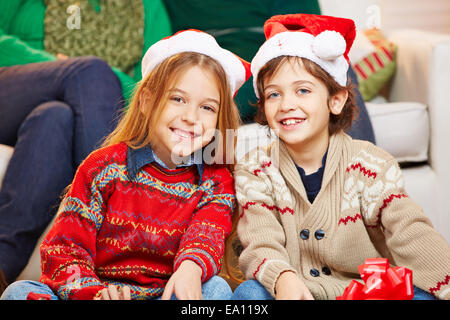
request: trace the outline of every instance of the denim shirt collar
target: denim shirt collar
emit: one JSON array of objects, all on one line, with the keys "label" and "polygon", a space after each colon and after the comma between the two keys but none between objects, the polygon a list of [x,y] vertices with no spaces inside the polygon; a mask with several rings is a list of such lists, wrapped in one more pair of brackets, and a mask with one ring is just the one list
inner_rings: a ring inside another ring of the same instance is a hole
[{"label": "denim shirt collar", "polygon": [[[146,165],[152,162],[157,162],[161,166],[168,169],[166,165],[162,162],[152,150],[151,146],[148,145],[139,149],[135,149],[128,147],[127,150],[127,168],[130,178],[134,178],[137,174],[140,169]],[[189,160],[187,164],[182,164],[177,166],[176,168],[190,166],[196,164],[199,176],[199,186],[202,182],[204,170],[204,166],[203,162],[199,163],[195,161],[193,155]]]}]

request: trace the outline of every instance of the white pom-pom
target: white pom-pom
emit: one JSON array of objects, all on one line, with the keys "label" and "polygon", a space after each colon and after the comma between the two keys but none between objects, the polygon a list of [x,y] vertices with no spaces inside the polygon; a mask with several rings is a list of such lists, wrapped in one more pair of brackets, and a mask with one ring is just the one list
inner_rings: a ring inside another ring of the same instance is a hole
[{"label": "white pom-pom", "polygon": [[339,57],[345,52],[346,48],[346,42],[342,35],[336,31],[326,30],[317,35],[314,40],[312,46],[313,52],[320,58],[326,60],[334,60]]}]

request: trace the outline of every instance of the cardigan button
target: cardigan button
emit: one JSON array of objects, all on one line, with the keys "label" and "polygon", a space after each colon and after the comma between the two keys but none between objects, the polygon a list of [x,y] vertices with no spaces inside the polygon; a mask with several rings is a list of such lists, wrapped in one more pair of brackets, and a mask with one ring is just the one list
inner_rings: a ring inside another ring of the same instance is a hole
[{"label": "cardigan button", "polygon": [[325,232],[321,229],[320,229],[316,231],[314,235],[317,240],[320,240],[324,238],[325,234]]},{"label": "cardigan button", "polygon": [[309,239],[310,231],[307,229],[303,229],[302,231],[301,229],[300,235],[301,239],[305,240]]},{"label": "cardigan button", "polygon": [[318,270],[314,268],[313,268],[310,270],[310,274],[314,277],[318,277],[320,274],[319,270]]}]

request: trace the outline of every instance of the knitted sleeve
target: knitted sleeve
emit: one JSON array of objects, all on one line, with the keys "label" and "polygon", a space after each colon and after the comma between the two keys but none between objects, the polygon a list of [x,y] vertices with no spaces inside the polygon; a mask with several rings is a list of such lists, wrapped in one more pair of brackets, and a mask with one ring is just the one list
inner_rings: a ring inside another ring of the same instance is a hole
[{"label": "knitted sleeve", "polygon": [[369,229],[380,228],[384,233],[387,245],[396,265],[407,267],[413,271],[413,281],[416,286],[432,294],[441,299],[450,299],[450,248],[445,240],[433,227],[429,219],[418,205],[406,194],[400,168],[395,159],[390,159],[385,165],[373,185],[362,192],[363,200],[367,205],[364,214]]},{"label": "knitted sleeve", "polygon": [[275,191],[271,180],[264,174],[268,163],[249,163],[240,163],[235,167],[236,194],[239,205],[239,211],[240,215],[237,230],[238,236],[244,248],[239,258],[239,265],[247,279],[257,279],[274,297],[276,281],[281,274],[286,271],[297,272],[291,264],[286,248],[285,231],[281,223],[279,211],[284,211],[274,199],[272,195]]},{"label": "knitted sleeve", "polygon": [[33,48],[26,43],[15,36],[7,34],[0,27],[0,67],[4,67],[16,65],[21,65],[31,63],[51,61],[58,60],[55,56],[42,50],[37,49]]},{"label": "knitted sleeve", "polygon": [[198,264],[202,269],[202,282],[206,281],[219,272],[221,267],[221,260],[224,253],[225,239],[231,231],[231,218],[233,210],[235,206],[235,195],[233,178],[230,172],[225,168],[219,168],[212,173],[210,177],[204,181],[200,187],[205,192],[195,211],[187,229],[181,240],[179,248],[174,261],[174,271],[176,271],[182,262],[187,259],[192,260]]},{"label": "knitted sleeve", "polygon": [[41,245],[41,266],[42,272],[40,281],[46,284],[63,300],[76,299],[93,299],[99,291],[105,287],[95,273],[96,243],[97,233],[102,224],[107,200],[107,193],[103,178],[107,175],[106,169],[98,168],[98,163],[102,161],[97,157],[98,152],[94,152],[79,166],[71,186],[61,204],[54,224]]}]

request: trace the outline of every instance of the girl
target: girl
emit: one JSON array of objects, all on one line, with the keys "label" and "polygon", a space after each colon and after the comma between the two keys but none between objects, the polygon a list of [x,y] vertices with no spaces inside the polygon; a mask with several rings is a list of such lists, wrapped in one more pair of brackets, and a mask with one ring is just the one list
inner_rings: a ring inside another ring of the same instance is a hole
[{"label": "girl", "polygon": [[255,91],[259,99],[260,123],[267,124],[280,138],[272,144],[250,152],[235,168],[236,193],[240,208],[240,218],[236,231],[244,249],[239,258],[239,264],[247,280],[235,290],[233,299],[333,299],[341,295],[352,279],[359,279],[358,267],[368,258],[385,257],[394,265],[405,266],[413,271],[416,297],[450,299],[450,249],[444,238],[434,230],[429,220],[405,192],[400,169],[394,158],[369,142],[353,140],[342,131],[351,125],[355,108],[351,85],[347,83],[346,74],[349,64],[347,55],[355,36],[355,26],[352,20],[323,16],[295,14],[271,17],[263,26],[267,39],[251,62]]},{"label": "girl", "polygon": [[26,281],[13,283],[4,293],[3,299],[47,298],[56,299],[138,299],[156,298],[169,299],[174,295],[177,299],[229,299],[231,291],[226,281],[217,276],[224,248],[224,241],[231,229],[231,216],[235,201],[232,175],[224,165],[207,164],[192,155],[212,141],[215,128],[223,135],[226,129],[236,129],[239,123],[238,112],[233,103],[233,95],[249,76],[249,64],[219,46],[212,36],[196,30],[186,30],[158,42],[147,51],[142,64],[143,79],[128,110],[113,133],[106,140],[103,147],[91,153],[81,165],[63,201],[54,225],[41,246],[42,274],[39,283]]}]

